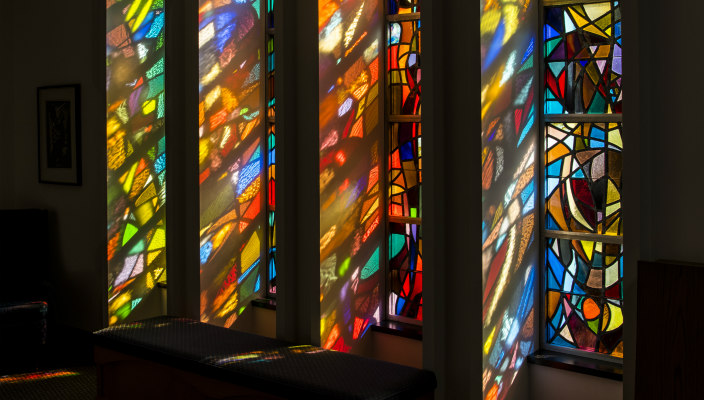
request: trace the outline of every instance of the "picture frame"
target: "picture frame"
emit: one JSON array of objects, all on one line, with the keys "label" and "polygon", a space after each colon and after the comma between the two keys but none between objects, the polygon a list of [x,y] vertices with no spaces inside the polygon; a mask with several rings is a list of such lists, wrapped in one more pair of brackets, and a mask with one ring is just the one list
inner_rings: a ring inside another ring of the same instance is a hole
[{"label": "picture frame", "polygon": [[71,84],[69,85],[47,86],[37,88],[38,146],[38,178],[40,183],[45,183],[71,185],[82,185],[82,169],[80,131],[80,84]]}]

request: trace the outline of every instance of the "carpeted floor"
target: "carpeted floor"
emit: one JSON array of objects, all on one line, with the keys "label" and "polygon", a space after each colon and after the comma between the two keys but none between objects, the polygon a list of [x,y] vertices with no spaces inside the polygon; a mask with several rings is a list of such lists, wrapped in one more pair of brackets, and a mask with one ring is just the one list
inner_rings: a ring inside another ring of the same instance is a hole
[{"label": "carpeted floor", "polygon": [[97,392],[96,370],[94,366],[49,370],[29,373],[0,376],[0,399],[17,400],[43,400],[48,399],[85,400],[92,400],[96,398]]}]

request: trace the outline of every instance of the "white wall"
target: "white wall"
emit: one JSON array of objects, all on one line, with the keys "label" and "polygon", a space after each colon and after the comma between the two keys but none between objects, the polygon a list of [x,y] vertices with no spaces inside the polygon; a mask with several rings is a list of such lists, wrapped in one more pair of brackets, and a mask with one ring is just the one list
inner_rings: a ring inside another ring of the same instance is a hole
[{"label": "white wall", "polygon": [[[10,173],[2,176],[3,182],[14,177],[14,206],[18,208],[34,207],[49,209],[52,246],[52,279],[54,283],[56,302],[50,305],[51,312],[64,323],[86,329],[95,329],[101,326],[102,317],[106,251],[105,225],[106,221],[105,179],[104,76],[104,39],[101,9],[104,3],[86,0],[62,1],[39,0],[31,2],[11,2],[10,23],[3,21],[4,28],[14,33],[14,39],[10,40],[12,59],[11,71],[2,70],[3,88],[12,91],[2,97],[11,99],[12,107],[9,114],[2,115],[3,143],[1,152],[3,171],[9,153],[12,157]],[[38,86],[79,83],[82,87],[82,115],[83,185],[78,187],[38,183],[37,155],[36,92]],[[14,138],[14,143],[5,148],[6,137]]]}]

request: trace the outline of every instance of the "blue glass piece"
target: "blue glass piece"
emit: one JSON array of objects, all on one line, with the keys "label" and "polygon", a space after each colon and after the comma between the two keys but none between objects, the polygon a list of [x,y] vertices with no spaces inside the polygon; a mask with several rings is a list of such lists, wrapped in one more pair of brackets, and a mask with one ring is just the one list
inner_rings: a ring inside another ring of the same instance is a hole
[{"label": "blue glass piece", "polygon": [[546,40],[550,39],[554,37],[560,36],[560,32],[559,34],[553,27],[548,24],[547,23],[544,27],[544,40]]},{"label": "blue glass piece", "polygon": [[563,347],[574,348],[576,348],[576,346],[568,342],[560,336],[559,335],[555,337],[555,338],[551,344]]},{"label": "blue glass piece", "polygon": [[547,166],[547,176],[552,177],[560,177],[561,175],[562,165],[563,161],[564,160],[560,159],[555,161]]},{"label": "blue glass piece", "polygon": [[406,142],[401,145],[399,151],[400,149],[400,159],[403,161],[411,161],[415,159],[414,154],[413,147],[413,143],[411,142]]}]

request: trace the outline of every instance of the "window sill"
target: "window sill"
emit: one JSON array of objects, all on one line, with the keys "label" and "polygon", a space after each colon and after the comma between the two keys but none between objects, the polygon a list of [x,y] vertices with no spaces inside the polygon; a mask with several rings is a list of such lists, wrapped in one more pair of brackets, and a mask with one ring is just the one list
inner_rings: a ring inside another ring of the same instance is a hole
[{"label": "window sill", "polygon": [[369,328],[373,331],[407,338],[422,341],[422,326],[389,320],[385,320],[373,325]]},{"label": "window sill", "polygon": [[270,298],[258,298],[260,299],[255,299],[251,301],[251,304],[255,307],[257,307],[271,310],[275,311],[276,309],[276,299]]},{"label": "window sill", "polygon": [[585,374],[618,381],[623,381],[623,366],[617,363],[570,355],[547,350],[542,350],[532,354],[528,358],[528,363]]}]

